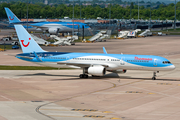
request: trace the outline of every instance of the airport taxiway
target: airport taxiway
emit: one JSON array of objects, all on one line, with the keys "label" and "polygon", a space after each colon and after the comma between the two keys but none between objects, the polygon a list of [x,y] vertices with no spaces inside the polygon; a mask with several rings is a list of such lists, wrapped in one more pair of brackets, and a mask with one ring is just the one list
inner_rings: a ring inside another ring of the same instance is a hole
[{"label": "airport taxiway", "polygon": [[[97,78],[79,79],[78,77],[82,72],[82,70],[25,70],[0,70],[0,107],[0,119],[5,120],[48,120],[52,119],[63,120],[100,120],[111,119],[134,120],[179,120],[180,116],[180,70],[180,48],[179,50],[180,41],[179,40],[180,36],[158,36],[156,37],[152,37],[132,39],[122,40],[113,39],[106,42],[92,43],[78,43],[74,46],[52,47],[44,47],[42,48],[48,51],[71,52],[102,52],[102,46],[106,47],[108,53],[140,54],[157,55],[168,58],[176,67],[174,71],[161,72],[157,74],[157,80],[151,80],[152,72],[148,71],[129,71],[125,74],[114,74],[108,73],[106,76]],[[0,52],[1,57],[0,60],[0,65],[35,65],[35,64],[19,60],[12,55],[14,55],[21,52],[21,50],[9,50],[4,52]]]}]

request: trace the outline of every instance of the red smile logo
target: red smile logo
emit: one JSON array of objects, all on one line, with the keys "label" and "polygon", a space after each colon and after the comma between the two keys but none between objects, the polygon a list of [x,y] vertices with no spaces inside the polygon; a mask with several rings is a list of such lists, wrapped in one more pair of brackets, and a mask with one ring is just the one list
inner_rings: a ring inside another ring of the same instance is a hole
[{"label": "red smile logo", "polygon": [[[25,40],[21,40],[22,44],[24,47],[28,47],[30,43],[29,41],[25,46],[24,41]],[[28,39],[31,40],[31,38]]]},{"label": "red smile logo", "polygon": [[10,15],[9,17],[10,20],[14,20],[14,14],[12,19]]}]

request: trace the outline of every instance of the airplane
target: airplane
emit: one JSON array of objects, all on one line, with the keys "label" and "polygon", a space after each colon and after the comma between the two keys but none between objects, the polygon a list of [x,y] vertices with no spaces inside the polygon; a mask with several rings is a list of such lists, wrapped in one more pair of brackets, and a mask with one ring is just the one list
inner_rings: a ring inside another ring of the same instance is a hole
[{"label": "airplane", "polygon": [[[40,30],[45,32],[46,31],[50,33],[51,34],[56,34],[60,32],[63,33],[72,32],[73,26],[73,22],[28,22],[29,24],[28,23],[28,28],[30,31],[34,31],[36,30],[40,31]],[[24,26],[26,29],[27,25],[27,22],[22,22],[9,8],[5,7],[5,10],[9,20],[10,25],[11,24],[25,24]],[[74,31],[78,31],[79,29],[83,29],[83,26],[85,30],[86,29],[90,30],[90,27],[83,23],[79,22],[74,22]]]},{"label": "airplane", "polygon": [[36,63],[41,65],[59,68],[67,67],[74,68],[79,68],[83,70],[83,74],[78,75],[81,78],[88,78],[88,75],[97,76],[103,76],[107,73],[105,72],[107,71],[115,73],[126,73],[127,70],[142,70],[153,71],[153,75],[152,79],[155,80],[156,78],[156,73],[160,71],[167,71],[175,69],[175,66],[167,59],[159,56],[147,55],[140,55],[118,54],[108,54],[105,48],[103,46],[103,52],[105,53],[86,53],[64,52],[48,52],[42,49],[34,40],[22,25],[14,25],[16,30],[23,53],[19,54],[16,55],[16,58],[27,61]]},{"label": "airplane", "polygon": [[34,22],[28,21],[28,26],[27,26],[27,22],[22,22],[9,8],[5,7],[5,10],[9,21],[10,27],[14,27],[13,23],[14,24],[21,24],[27,29],[28,28],[29,31],[43,31],[40,29],[38,29],[29,25],[32,23],[36,23],[38,22]]},{"label": "airplane", "polygon": [[[47,31],[51,34],[64,33],[72,32],[73,26],[73,22],[41,22],[37,23],[31,24],[31,26],[42,29],[43,31]],[[83,26],[85,30],[86,29],[90,30],[90,27],[83,23],[79,22],[74,22],[74,32],[78,32],[79,29],[83,29]]]}]

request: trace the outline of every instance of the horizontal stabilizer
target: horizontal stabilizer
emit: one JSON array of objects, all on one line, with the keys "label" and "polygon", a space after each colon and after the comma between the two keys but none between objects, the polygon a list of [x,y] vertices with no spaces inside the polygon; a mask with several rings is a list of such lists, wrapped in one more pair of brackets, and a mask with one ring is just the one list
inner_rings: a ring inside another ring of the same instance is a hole
[{"label": "horizontal stabilizer", "polygon": [[39,62],[43,62],[42,61],[34,51],[34,54],[36,58]]},{"label": "horizontal stabilizer", "polygon": [[20,58],[31,59],[32,61],[33,58],[32,57],[22,56],[15,56]]}]

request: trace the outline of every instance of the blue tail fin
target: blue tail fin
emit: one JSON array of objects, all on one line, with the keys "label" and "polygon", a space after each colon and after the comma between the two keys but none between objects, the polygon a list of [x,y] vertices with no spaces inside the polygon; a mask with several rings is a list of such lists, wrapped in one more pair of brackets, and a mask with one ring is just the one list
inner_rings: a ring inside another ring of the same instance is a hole
[{"label": "blue tail fin", "polygon": [[36,42],[26,30],[22,25],[14,25],[16,30],[17,35],[19,39],[19,40],[23,53],[28,53],[41,52],[45,52]]},{"label": "blue tail fin", "polygon": [[5,9],[7,16],[9,20],[9,23],[17,23],[21,22],[17,17],[10,9],[5,7]]}]

